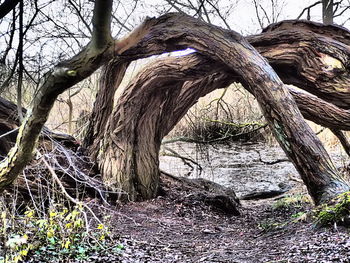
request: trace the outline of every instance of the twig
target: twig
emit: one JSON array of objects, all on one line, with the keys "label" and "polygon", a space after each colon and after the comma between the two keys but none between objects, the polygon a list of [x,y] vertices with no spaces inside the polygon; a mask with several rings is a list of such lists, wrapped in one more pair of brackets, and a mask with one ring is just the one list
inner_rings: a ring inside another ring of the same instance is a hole
[{"label": "twig", "polygon": [[172,155],[166,154],[165,155],[172,157],[180,158],[184,163],[186,165],[187,165],[192,168],[193,171],[193,166],[188,163],[189,162],[190,162],[197,166],[201,173],[202,169],[201,165],[192,159],[190,158],[185,157],[181,155],[174,150],[168,147],[163,146],[164,150],[168,151],[173,154]]},{"label": "twig", "polygon": [[39,153],[39,155],[41,155],[41,159],[49,171],[52,177],[58,185],[62,191],[63,193],[67,198],[69,200],[75,204],[79,206],[81,205],[82,206],[88,210],[96,220],[98,223],[102,224],[102,223],[98,217],[95,214],[90,207],[83,202],[81,201],[79,201],[71,196],[69,194],[66,190],[61,181],[58,177],[53,168],[49,164],[46,160],[45,157]]},{"label": "twig", "polygon": [[2,138],[10,134],[19,130],[19,126],[18,128],[16,128],[5,133],[1,135],[0,134],[0,138]]},{"label": "twig", "polygon": [[318,1],[313,4],[303,9],[302,11],[296,19],[297,20],[299,20],[301,18],[305,11],[307,11],[307,20],[310,20],[310,9],[315,6],[322,3],[322,1]]},{"label": "twig", "polygon": [[262,158],[260,152],[261,151],[255,150],[255,152],[257,152],[259,156],[259,161],[265,164],[269,165],[273,165],[279,163],[285,162],[289,162],[291,160],[287,159],[279,159],[275,161],[266,161],[262,160]]}]

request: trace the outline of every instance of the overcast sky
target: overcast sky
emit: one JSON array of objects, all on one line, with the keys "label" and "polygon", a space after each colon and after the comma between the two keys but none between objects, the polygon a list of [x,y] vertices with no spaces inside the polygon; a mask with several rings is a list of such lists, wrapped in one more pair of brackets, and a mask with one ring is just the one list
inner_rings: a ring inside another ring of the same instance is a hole
[{"label": "overcast sky", "polygon": [[[44,60],[52,57],[58,61],[63,58],[67,58],[81,49],[75,40],[62,38],[58,37],[53,41],[52,35],[58,34],[59,30],[55,30],[53,24],[46,23],[43,25],[36,25],[36,29],[35,33],[28,33],[24,48],[25,54],[40,57]],[[261,28],[258,22],[256,11],[253,0],[220,0],[220,12],[227,12],[227,22],[232,29],[244,35],[254,34],[260,32]],[[174,11],[165,6],[166,0],[138,0],[135,11],[135,0],[115,0],[114,5],[115,15],[122,21],[129,17],[126,23],[130,30],[140,23],[147,16],[156,16],[167,11]],[[297,18],[304,8],[316,2],[316,0],[257,0],[258,4],[261,5],[270,19],[274,15],[278,21]],[[76,29],[84,27],[75,14],[69,8],[65,7],[66,0],[56,0],[54,3],[44,8],[42,12],[48,14],[63,28],[67,28],[72,32],[76,31],[80,34]],[[321,15],[322,11],[321,4],[311,9],[311,20],[321,22]],[[10,13],[6,18],[1,21],[0,28],[0,33],[6,32],[9,28],[9,23],[12,17]],[[88,17],[87,21],[91,21],[92,9],[92,2],[85,0],[80,2],[87,6],[84,10]],[[349,18],[350,14],[350,10],[342,16],[335,19],[336,23],[341,24]],[[269,24],[261,8],[258,11],[265,27]],[[211,23],[226,27],[219,18],[211,18]],[[89,41],[89,37],[81,37],[77,39],[81,45],[85,45]],[[113,32],[115,36],[123,28],[116,24],[113,27]],[[4,49],[6,46],[3,36],[0,40],[0,49]],[[30,20],[32,15],[30,10],[27,9],[25,20]],[[40,5],[45,6],[46,0],[39,0]],[[276,3],[273,13],[271,7],[271,2]],[[18,39],[15,36],[14,42],[16,47]],[[344,25],[350,28],[350,22]],[[89,35],[89,33],[86,29],[84,34]],[[200,0],[190,0],[194,3]],[[302,18],[306,19],[306,13]],[[191,16],[196,12],[192,11]],[[345,0],[342,2],[347,2],[350,0]],[[232,6],[230,10],[226,8]],[[15,49],[11,52],[15,54]],[[122,34],[126,33],[125,29]],[[0,0],[0,4],[4,1]],[[30,63],[29,59],[26,63]]]}]

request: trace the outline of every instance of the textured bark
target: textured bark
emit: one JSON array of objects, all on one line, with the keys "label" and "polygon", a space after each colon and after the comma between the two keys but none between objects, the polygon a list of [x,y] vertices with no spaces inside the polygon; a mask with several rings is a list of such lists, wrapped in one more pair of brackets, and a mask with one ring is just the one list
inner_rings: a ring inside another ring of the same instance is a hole
[{"label": "textured bark", "polygon": [[[238,78],[246,88],[252,91],[261,106],[264,114],[282,147],[295,165],[308,188],[310,194],[317,204],[349,189],[349,187],[338,173],[323,146],[307,124],[303,120],[294,100],[276,73],[254,48],[237,33],[212,26],[184,15],[170,14],[158,18],[146,38],[142,40],[136,48],[127,50],[124,54],[135,58],[157,53],[190,47],[209,57],[226,65]],[[107,127],[106,139],[100,152],[98,160],[105,176],[111,183],[129,193],[132,199],[153,197],[156,193],[156,183],[148,189],[149,185],[143,182],[143,173],[152,174],[155,165],[148,166],[149,161],[158,162],[156,154],[158,150],[156,146],[160,139],[156,132],[150,132],[154,127],[160,108],[164,107],[160,99],[164,94],[158,83],[162,83],[163,88],[172,78],[168,76],[161,76],[162,72],[158,72],[157,81],[149,81],[155,69],[142,79],[143,85],[138,83],[141,77],[128,90],[118,103],[117,108]],[[152,147],[149,151],[153,153],[146,157],[142,140],[151,141]],[[179,90],[179,86],[170,81],[170,90],[174,92]],[[136,98],[141,86],[145,88],[137,100],[133,101],[128,98]],[[132,127],[146,127],[135,134]],[[137,152],[142,153],[142,157],[128,158]],[[149,91],[158,86],[158,92],[154,95]],[[145,107],[149,108],[148,118],[146,113],[141,110]],[[333,66],[328,73],[335,75]],[[145,104],[145,98],[151,99]],[[176,22],[181,20],[181,26]],[[109,133],[113,134],[107,139]]]},{"label": "textured bark", "polygon": [[114,104],[114,99],[115,93],[117,89],[122,81],[129,63],[118,60],[111,60],[104,68],[100,77],[100,81],[99,86],[102,87],[96,97],[93,108],[90,118],[86,136],[85,136],[83,144],[85,148],[88,148],[90,157],[91,156],[94,161],[99,150],[99,145],[102,138],[100,137],[104,134],[100,131],[104,131],[105,127],[110,116],[112,112]]},{"label": "textured bark", "polygon": [[327,26],[315,23],[303,21],[285,21],[270,26],[264,30],[263,34],[247,37],[248,41],[266,58],[285,84],[291,84],[299,87],[335,105],[346,109],[350,109],[350,89],[348,84],[350,80],[349,68],[350,54],[350,34],[348,30],[344,28],[336,26]]},{"label": "textured bark", "polygon": [[325,101],[313,95],[296,89],[291,86],[289,89],[302,113],[305,118],[314,122],[322,126],[332,129],[350,130],[350,111],[338,107],[331,103]]},{"label": "textured bark", "polygon": [[[120,190],[122,194],[127,194],[128,198],[132,200],[148,199],[155,196],[158,190],[159,178],[159,164],[158,155],[161,141],[169,127],[173,127],[175,119],[172,115],[177,102],[181,99],[181,105],[183,109],[178,112],[183,115],[196,101],[188,100],[189,104],[182,100],[184,96],[180,91],[185,81],[200,77],[215,69],[209,64],[200,66],[195,64],[202,62],[195,56],[189,56],[184,59],[163,59],[146,68],[126,89],[118,101],[112,117],[108,123],[100,147],[98,159],[100,168],[104,177],[104,181],[115,189]],[[193,83],[199,88],[203,88],[203,83]],[[196,67],[197,71],[192,70],[192,66]],[[210,76],[205,82],[210,83]]]}]

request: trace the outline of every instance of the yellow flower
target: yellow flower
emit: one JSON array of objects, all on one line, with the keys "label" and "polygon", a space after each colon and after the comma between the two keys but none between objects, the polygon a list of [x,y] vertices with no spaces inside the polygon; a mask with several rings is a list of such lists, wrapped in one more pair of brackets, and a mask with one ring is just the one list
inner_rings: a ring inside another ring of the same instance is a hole
[{"label": "yellow flower", "polygon": [[69,241],[68,239],[66,242],[62,244],[62,247],[66,248],[67,249],[68,249],[71,243],[70,239]]},{"label": "yellow flower", "polygon": [[49,238],[53,237],[55,233],[54,229],[50,228],[49,230],[48,228],[47,234],[48,239]]},{"label": "yellow flower", "polygon": [[25,212],[25,216],[28,218],[32,218],[34,215],[34,211],[32,210],[27,211]]},{"label": "yellow flower", "polygon": [[83,222],[83,220],[81,219],[76,219],[78,220],[74,221],[74,227],[78,227],[82,226]]},{"label": "yellow flower", "polygon": [[51,218],[56,216],[57,214],[57,212],[51,211],[50,210],[49,217]]}]

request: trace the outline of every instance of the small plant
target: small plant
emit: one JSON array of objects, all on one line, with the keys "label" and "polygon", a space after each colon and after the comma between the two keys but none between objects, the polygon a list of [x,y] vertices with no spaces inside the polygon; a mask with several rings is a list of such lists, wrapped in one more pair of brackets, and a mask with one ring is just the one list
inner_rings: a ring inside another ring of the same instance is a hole
[{"label": "small plant", "polygon": [[305,195],[299,194],[297,195],[290,195],[278,200],[278,201],[274,203],[273,207],[277,210],[287,209],[294,208],[302,208],[304,204],[309,203],[310,203],[309,197]]},{"label": "small plant", "polygon": [[280,228],[286,225],[283,223],[278,223],[273,221],[267,220],[265,221],[263,221],[258,224],[258,227],[261,231],[266,232],[272,231]]},{"label": "small plant", "polygon": [[304,212],[297,212],[299,213],[292,214],[291,217],[294,218],[298,219],[299,218],[304,217],[306,213]]},{"label": "small plant", "polygon": [[101,223],[96,226],[93,231],[88,232],[87,219],[82,207],[76,205],[71,211],[65,207],[58,205],[52,207],[48,212],[46,217],[38,217],[33,209],[25,211],[24,215],[15,217],[16,225],[9,226],[9,221],[7,212],[2,212],[1,217],[2,225],[1,232],[6,241],[5,246],[6,252],[6,256],[0,259],[0,263],[4,262],[23,262],[29,256],[40,259],[52,256],[58,260],[73,258],[79,260],[87,260],[90,253],[98,252],[106,249],[107,245],[111,248],[121,251],[124,247],[119,244],[115,244],[109,239],[110,233],[107,226]]},{"label": "small plant", "polygon": [[341,194],[329,203],[319,206],[315,211],[315,221],[317,225],[324,226],[335,224],[350,225],[350,192],[346,192]]}]

